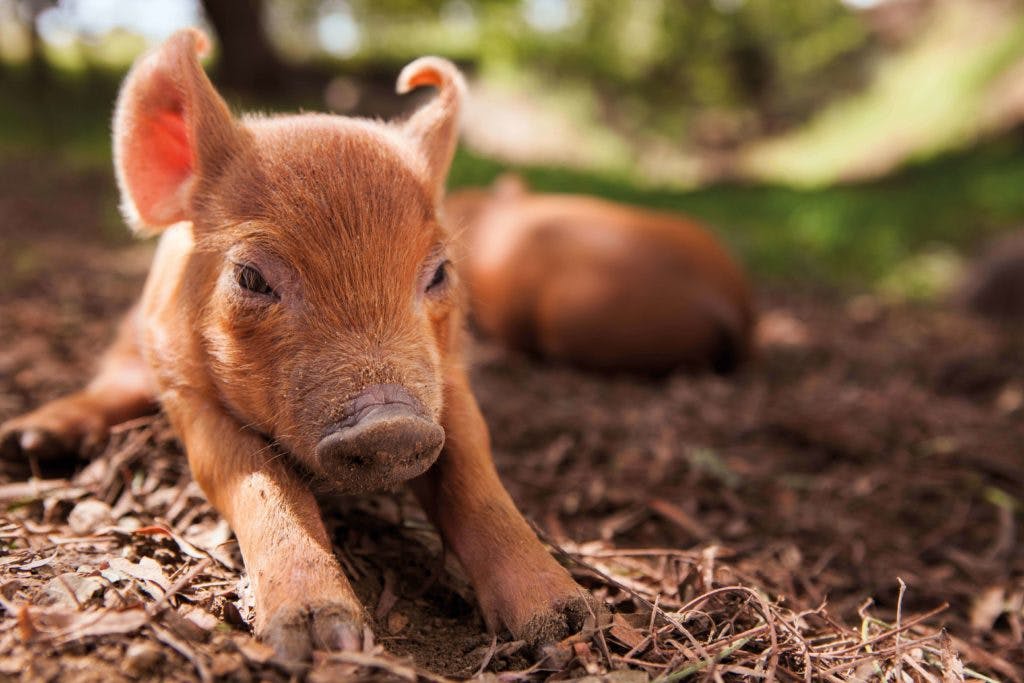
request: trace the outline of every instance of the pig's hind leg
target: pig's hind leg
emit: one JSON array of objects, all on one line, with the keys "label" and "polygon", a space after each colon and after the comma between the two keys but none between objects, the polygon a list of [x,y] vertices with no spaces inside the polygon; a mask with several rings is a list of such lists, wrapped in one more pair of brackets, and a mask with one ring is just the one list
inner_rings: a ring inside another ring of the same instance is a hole
[{"label": "pig's hind leg", "polygon": [[26,414],[0,424],[0,456],[15,457],[20,454],[43,458],[94,451],[107,437],[111,426],[153,412],[156,407],[155,391],[148,367],[139,352],[136,337],[136,317],[134,309],[122,321],[114,342],[103,356],[98,373],[84,389],[49,402]]},{"label": "pig's hind leg", "polygon": [[453,550],[471,580],[488,627],[494,632],[504,625],[517,639],[526,640],[535,651],[607,618],[606,612],[590,593],[578,585],[564,568],[552,558],[518,510],[500,481],[492,461],[487,429],[463,372],[456,369],[447,383],[444,421],[446,444],[436,464],[412,484],[428,515],[439,528],[447,546]]}]

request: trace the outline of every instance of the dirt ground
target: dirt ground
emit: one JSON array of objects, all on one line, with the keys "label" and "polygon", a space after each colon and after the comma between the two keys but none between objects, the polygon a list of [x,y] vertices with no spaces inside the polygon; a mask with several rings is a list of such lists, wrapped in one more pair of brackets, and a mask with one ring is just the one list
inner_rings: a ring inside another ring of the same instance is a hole
[{"label": "dirt ground", "polygon": [[[503,635],[492,641],[476,611],[471,590],[414,504],[402,493],[324,501],[340,558],[373,619],[376,645],[359,654],[319,655],[309,672],[287,672],[250,635],[251,599],[234,542],[190,479],[174,437],[159,415],[123,426],[91,463],[2,463],[0,487],[0,678],[28,680],[285,680],[296,675],[324,681],[340,677],[554,679],[607,675],[609,680],[685,679],[961,680],[963,676],[1020,681],[1024,670],[1024,546],[1017,541],[1024,490],[1024,333],[936,307],[911,307],[776,287],[761,294],[765,341],[757,361],[732,378],[673,376],[657,380],[592,375],[542,364],[482,342],[472,345],[473,383],[491,428],[497,465],[514,498],[568,567],[618,614],[610,626],[535,655]],[[58,180],[66,201],[54,202],[54,178],[0,166],[0,348],[0,420],[81,385],[140,285],[152,247],[100,241],[96,227],[112,210],[109,180],[86,172]]]}]

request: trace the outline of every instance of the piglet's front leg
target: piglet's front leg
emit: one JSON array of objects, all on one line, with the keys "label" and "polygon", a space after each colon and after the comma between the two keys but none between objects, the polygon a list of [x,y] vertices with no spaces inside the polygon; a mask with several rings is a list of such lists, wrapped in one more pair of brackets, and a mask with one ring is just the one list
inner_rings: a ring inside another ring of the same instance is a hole
[{"label": "piglet's front leg", "polygon": [[492,461],[487,429],[464,374],[455,370],[446,385],[444,424],[446,432],[445,447],[435,465],[414,483],[414,489],[422,504],[469,575],[489,628],[495,632],[502,624],[517,638],[526,641],[535,649],[557,641],[604,617],[605,609],[570,577],[567,571],[552,558],[517,509],[499,479]]},{"label": "piglet's front leg", "polygon": [[219,407],[201,396],[178,394],[165,399],[165,408],[185,444],[192,473],[214,507],[227,519],[237,537],[256,600],[255,632],[274,647],[280,659],[288,663],[307,660],[312,649],[349,650],[361,647],[363,628],[362,608],[334,555],[319,509],[311,491],[269,447],[265,440],[243,428]]}]

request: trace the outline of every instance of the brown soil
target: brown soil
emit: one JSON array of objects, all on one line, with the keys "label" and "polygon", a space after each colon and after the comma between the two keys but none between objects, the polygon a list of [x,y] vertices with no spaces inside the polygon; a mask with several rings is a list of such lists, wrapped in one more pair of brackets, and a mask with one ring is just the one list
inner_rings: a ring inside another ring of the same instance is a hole
[{"label": "brown soil", "polygon": [[[395,678],[474,676],[481,669],[508,680],[608,673],[617,681],[667,674],[733,678],[902,675],[957,680],[958,665],[1006,680],[1021,680],[1024,548],[1017,540],[1024,486],[1024,334],[947,310],[888,306],[866,297],[847,301],[816,293],[777,291],[763,295],[764,341],[759,361],[732,378],[673,376],[657,380],[591,375],[535,362],[483,342],[473,345],[474,385],[492,431],[496,461],[512,495],[579,579],[620,614],[610,628],[562,644],[538,658],[501,635],[493,645],[456,564],[442,561],[440,540],[402,493],[324,501],[341,560],[374,620],[377,647],[353,655],[318,656],[310,681],[353,675]],[[251,600],[235,545],[190,478],[179,448],[162,417],[125,425],[92,463],[46,464],[29,487],[29,463],[5,463],[0,478],[0,674],[27,680],[120,680],[124,678],[286,680],[289,676],[248,633]],[[81,385],[144,276],[150,247],[93,243],[81,224],[106,220],[108,185],[89,177],[66,190],[83,197],[67,206],[11,205],[18,188],[0,194],[3,217],[30,215],[0,241],[0,393],[0,420]],[[76,227],[36,231],[35,223]],[[914,617],[947,606],[918,623]]]}]

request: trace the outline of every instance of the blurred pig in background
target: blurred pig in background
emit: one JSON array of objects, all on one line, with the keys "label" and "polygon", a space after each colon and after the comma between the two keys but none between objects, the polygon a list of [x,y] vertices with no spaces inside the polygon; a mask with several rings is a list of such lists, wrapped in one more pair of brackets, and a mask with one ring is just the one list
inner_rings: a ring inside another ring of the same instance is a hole
[{"label": "blurred pig in background", "polygon": [[751,290],[746,274],[721,243],[701,225],[689,219],[582,195],[532,193],[517,176],[505,175],[489,189],[467,189],[451,194],[444,205],[448,222],[460,238],[460,273],[467,283],[474,320],[480,330],[514,348],[591,369],[662,373],[679,368],[728,372],[749,356],[754,315]]}]

